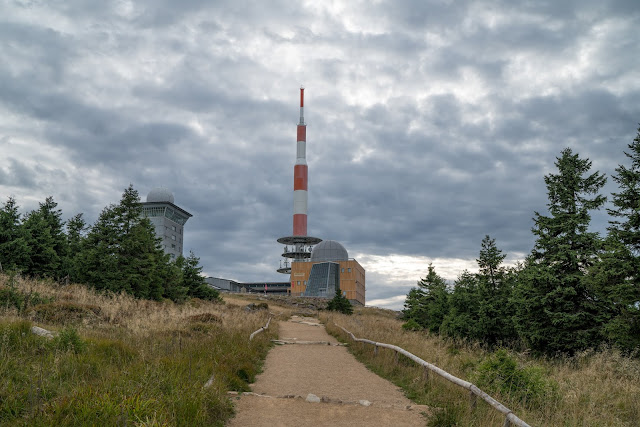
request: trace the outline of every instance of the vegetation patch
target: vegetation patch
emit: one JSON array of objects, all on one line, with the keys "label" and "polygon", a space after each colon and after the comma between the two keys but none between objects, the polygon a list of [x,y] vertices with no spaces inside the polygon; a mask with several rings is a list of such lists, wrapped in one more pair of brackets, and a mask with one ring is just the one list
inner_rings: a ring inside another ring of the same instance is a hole
[{"label": "vegetation patch", "polygon": [[217,315],[212,313],[203,313],[201,314],[193,315],[188,317],[187,320],[191,323],[222,323],[222,319]]},{"label": "vegetation patch", "polygon": [[102,311],[99,306],[87,304],[83,304],[67,301],[58,301],[47,304],[41,304],[33,307],[33,315],[35,320],[38,321],[53,324],[62,324],[75,323],[85,320],[97,320],[101,318]]},{"label": "vegetation patch", "polygon": [[541,406],[558,400],[558,383],[548,378],[548,373],[542,367],[533,365],[522,367],[518,366],[518,362],[504,349],[500,349],[486,357],[477,367],[472,377],[477,386],[488,391],[510,397],[510,400],[515,400],[529,407]]}]

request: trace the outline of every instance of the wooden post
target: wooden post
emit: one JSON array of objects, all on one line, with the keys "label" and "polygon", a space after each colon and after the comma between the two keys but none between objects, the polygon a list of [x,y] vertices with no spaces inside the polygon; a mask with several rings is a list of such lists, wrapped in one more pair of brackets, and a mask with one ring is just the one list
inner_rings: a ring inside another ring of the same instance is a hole
[{"label": "wooden post", "polygon": [[477,398],[476,394],[472,391],[470,391],[469,400],[470,398],[470,406],[472,411],[476,409],[477,403]]},{"label": "wooden post", "polygon": [[398,360],[399,356],[398,357],[398,352],[396,349],[395,352],[394,361],[396,365],[398,364]]},{"label": "wooden post", "polygon": [[374,345],[374,357],[377,356],[378,352],[378,346],[376,345]]},{"label": "wooden post", "polygon": [[510,427],[511,425],[511,423],[507,416],[503,425],[503,427]]},{"label": "wooden post", "polygon": [[425,382],[428,382],[429,380],[429,370],[425,365],[423,373],[423,378]]}]

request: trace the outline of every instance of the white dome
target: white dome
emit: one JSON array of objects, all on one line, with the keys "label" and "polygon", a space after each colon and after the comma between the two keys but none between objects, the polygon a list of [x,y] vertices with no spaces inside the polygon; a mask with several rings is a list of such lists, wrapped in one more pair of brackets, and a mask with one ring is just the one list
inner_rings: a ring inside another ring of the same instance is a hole
[{"label": "white dome", "polygon": [[162,187],[158,187],[153,189],[148,193],[146,202],[165,202],[174,203],[174,197],[171,191],[166,188]]},{"label": "white dome", "polygon": [[337,261],[348,261],[348,254],[346,250],[339,242],[331,240],[324,240],[315,246],[311,254],[311,261],[314,262]]}]

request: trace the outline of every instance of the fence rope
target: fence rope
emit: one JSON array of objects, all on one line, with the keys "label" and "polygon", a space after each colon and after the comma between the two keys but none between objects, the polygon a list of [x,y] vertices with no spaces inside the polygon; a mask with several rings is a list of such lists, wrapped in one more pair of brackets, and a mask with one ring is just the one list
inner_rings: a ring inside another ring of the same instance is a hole
[{"label": "fence rope", "polygon": [[380,347],[391,349],[403,355],[412,360],[419,365],[423,366],[433,372],[453,383],[470,391],[471,394],[481,398],[495,409],[505,415],[505,421],[504,425],[508,426],[512,424],[521,427],[531,427],[527,423],[519,418],[508,408],[483,391],[473,384],[456,377],[440,368],[427,362],[415,355],[397,346],[361,338],[356,338],[352,333],[341,326],[334,323],[334,325],[343,330],[346,334],[350,336],[353,341],[374,345],[376,349]]}]

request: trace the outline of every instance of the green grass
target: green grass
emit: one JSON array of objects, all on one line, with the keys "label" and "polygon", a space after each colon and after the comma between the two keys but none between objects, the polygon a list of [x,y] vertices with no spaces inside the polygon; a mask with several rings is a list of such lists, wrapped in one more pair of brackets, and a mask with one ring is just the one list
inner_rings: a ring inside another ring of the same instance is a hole
[{"label": "green grass", "polygon": [[[226,395],[227,390],[248,391],[248,383],[253,380],[269,347],[268,340],[255,340],[249,345],[246,334],[218,329],[204,332],[176,331],[140,340],[117,340],[106,338],[82,338],[74,328],[63,328],[55,339],[49,340],[30,333],[30,323],[25,321],[0,322],[0,424],[27,425],[121,425],[139,423],[150,425],[220,425],[234,413],[231,402]],[[211,388],[202,388],[213,373],[215,380]]]},{"label": "green grass", "polygon": [[[11,278],[0,274],[0,425],[31,426],[104,425],[172,426],[223,425],[232,416],[234,409],[227,391],[247,391],[258,374],[278,328],[270,328],[249,342],[249,334],[267,323],[268,311],[248,312],[237,306],[195,300],[185,304],[137,300],[123,295],[106,296],[86,289]],[[49,339],[33,334],[30,330],[33,324],[55,332],[55,338]],[[214,380],[209,387],[203,387],[212,376]]]}]

